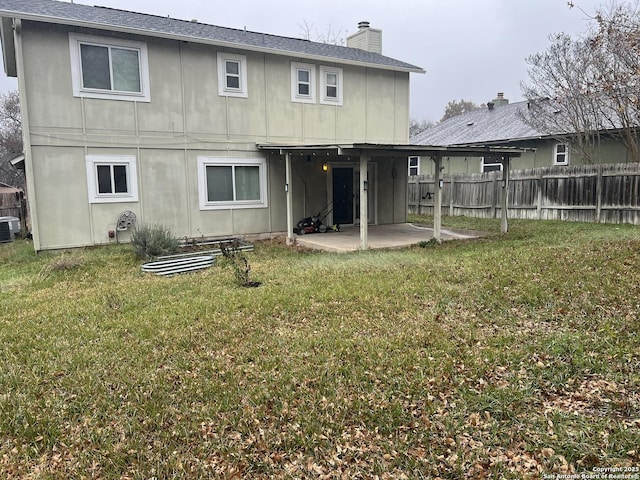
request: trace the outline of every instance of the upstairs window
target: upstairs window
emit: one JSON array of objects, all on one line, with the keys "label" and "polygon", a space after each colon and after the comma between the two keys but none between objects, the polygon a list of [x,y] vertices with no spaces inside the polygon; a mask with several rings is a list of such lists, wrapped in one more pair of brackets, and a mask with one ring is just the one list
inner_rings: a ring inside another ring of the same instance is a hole
[{"label": "upstairs window", "polygon": [[316,103],[316,85],[315,81],[316,75],[316,65],[296,63],[291,63],[291,99],[293,102],[310,103]]},{"label": "upstairs window", "polygon": [[240,62],[231,60],[225,60],[225,83],[226,81],[225,89],[230,90],[241,90],[240,67]]},{"label": "upstairs window", "polygon": [[320,101],[323,104],[328,104],[343,105],[343,100],[342,88],[343,80],[343,72],[342,68],[321,66],[320,68],[321,78],[321,87],[322,95]]},{"label": "upstairs window", "polygon": [[227,53],[219,52],[217,56],[218,68],[218,92],[220,96],[248,97],[247,78],[247,65],[246,56]]},{"label": "upstairs window", "polygon": [[87,155],[86,160],[86,168],[89,203],[110,203],[133,202],[138,202],[137,179],[137,164],[135,156],[95,155]]},{"label": "upstairs window", "polygon": [[420,157],[416,156],[411,156],[408,160],[408,175],[411,176],[416,176],[420,174],[420,161],[419,163]]},{"label": "upstairs window", "polygon": [[146,44],[132,41],[116,39],[107,39],[85,35],[69,34],[72,74],[72,79],[74,96],[96,98],[150,102],[148,76],[148,65]]},{"label": "upstairs window", "polygon": [[569,144],[559,143],[554,146],[554,165],[569,165]]},{"label": "upstairs window", "polygon": [[311,97],[311,74],[310,70],[306,69],[297,69],[297,95],[301,97]]}]

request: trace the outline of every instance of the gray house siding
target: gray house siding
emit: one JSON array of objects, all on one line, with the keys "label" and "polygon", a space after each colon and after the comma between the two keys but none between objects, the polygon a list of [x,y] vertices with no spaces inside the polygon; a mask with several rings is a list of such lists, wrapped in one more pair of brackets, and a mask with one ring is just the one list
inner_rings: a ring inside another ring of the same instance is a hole
[{"label": "gray house siding", "polygon": [[[37,250],[110,243],[109,232],[114,230],[118,216],[124,210],[132,210],[141,221],[166,224],[179,236],[218,236],[272,233],[286,231],[285,162],[281,156],[258,150],[256,142],[320,144],[353,142],[406,143],[408,138],[409,80],[411,65],[356,65],[351,59],[307,58],[301,53],[287,55],[245,49],[242,45],[234,48],[127,33],[23,20],[18,41],[23,52],[19,59],[22,101],[27,110],[29,154],[30,200],[35,214],[34,237]],[[99,43],[117,39],[139,42],[147,46],[150,102],[74,97],[69,33],[89,36]],[[198,163],[202,157],[217,159],[251,159],[265,161],[266,192],[264,208],[201,209]],[[103,203],[88,202],[87,158],[93,156],[116,156],[136,159],[138,199],[134,201]],[[343,77],[343,103],[339,105],[296,103],[291,100],[291,62],[341,68]],[[294,158],[294,218],[311,215],[327,203],[329,185],[321,164],[342,161],[340,158]],[[391,180],[392,160],[376,160],[378,179],[376,205],[377,222],[389,223],[406,219],[406,183]],[[219,95],[217,55],[220,51],[246,57],[248,95],[244,98]]]}]

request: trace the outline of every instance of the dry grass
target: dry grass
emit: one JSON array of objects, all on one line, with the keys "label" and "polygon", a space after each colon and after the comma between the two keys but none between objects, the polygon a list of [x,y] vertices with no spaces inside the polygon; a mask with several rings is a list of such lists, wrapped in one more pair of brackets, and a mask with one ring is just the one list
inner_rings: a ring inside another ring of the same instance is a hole
[{"label": "dry grass", "polygon": [[[477,241],[392,251],[336,255],[290,250],[275,242],[260,243],[248,257],[259,289],[238,288],[231,269],[216,268],[168,279],[142,274],[132,251],[123,247],[86,250],[74,261],[48,255],[32,256],[26,243],[1,245],[0,321],[0,476],[7,478],[472,478],[536,478],[553,473],[589,472],[602,467],[638,467],[640,422],[639,390],[640,230],[636,227],[513,221],[511,233]],[[496,232],[498,223],[474,220],[473,228]],[[465,220],[447,219],[453,228]],[[59,262],[74,268],[46,267]]]}]

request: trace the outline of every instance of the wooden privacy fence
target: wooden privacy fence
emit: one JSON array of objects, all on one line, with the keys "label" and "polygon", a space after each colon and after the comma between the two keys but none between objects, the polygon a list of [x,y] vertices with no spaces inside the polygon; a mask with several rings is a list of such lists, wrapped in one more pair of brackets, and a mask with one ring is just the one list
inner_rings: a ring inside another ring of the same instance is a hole
[{"label": "wooden privacy fence", "polygon": [[0,217],[5,216],[11,216],[15,217],[20,218],[20,197],[15,195],[14,193],[0,193]]},{"label": "wooden privacy fence", "polygon": [[15,217],[21,220],[21,232],[26,235],[27,231],[27,201],[22,192],[16,193],[0,193],[0,217]]},{"label": "wooden privacy fence", "polygon": [[[559,166],[534,169],[511,170],[508,197],[508,218],[640,224],[640,163],[577,166]],[[442,215],[496,218],[501,216],[501,201],[503,193],[503,171],[485,173],[449,175],[443,175]],[[409,213],[428,215],[433,215],[434,175],[409,176],[408,193],[408,203]]]}]

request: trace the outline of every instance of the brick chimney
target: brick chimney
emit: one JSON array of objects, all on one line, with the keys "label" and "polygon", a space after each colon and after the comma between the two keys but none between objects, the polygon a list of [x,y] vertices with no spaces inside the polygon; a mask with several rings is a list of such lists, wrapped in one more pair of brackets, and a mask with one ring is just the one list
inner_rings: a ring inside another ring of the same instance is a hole
[{"label": "brick chimney", "polygon": [[371,52],[381,54],[382,52],[382,30],[371,28],[368,21],[361,21],[358,25],[358,31],[355,33],[347,37],[347,47],[357,48]]}]

